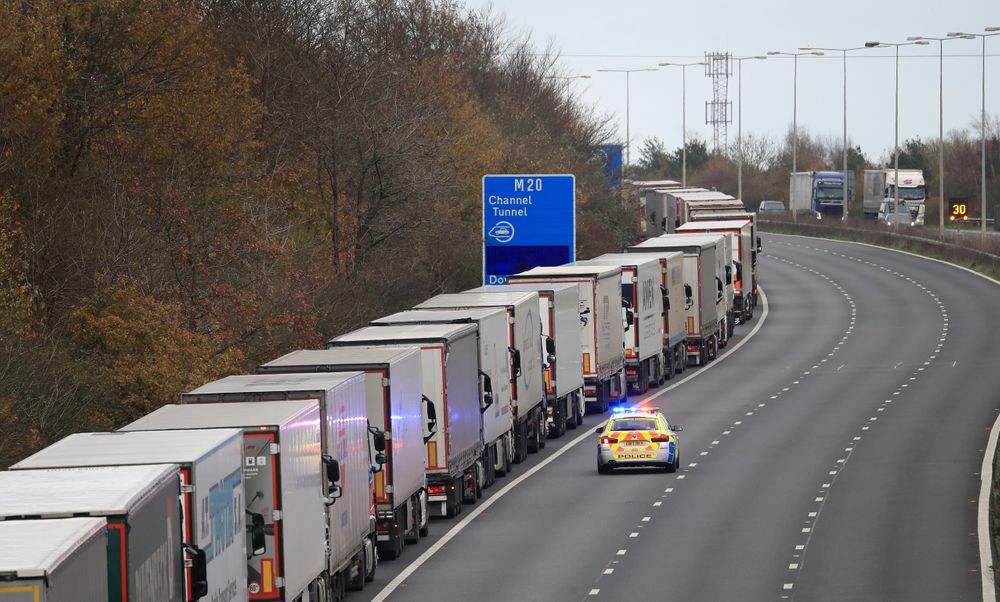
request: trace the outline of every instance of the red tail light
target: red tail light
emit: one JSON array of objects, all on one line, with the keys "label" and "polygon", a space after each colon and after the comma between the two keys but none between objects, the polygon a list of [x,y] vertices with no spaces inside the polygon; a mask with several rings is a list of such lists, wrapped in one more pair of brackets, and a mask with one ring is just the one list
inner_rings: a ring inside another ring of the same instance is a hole
[{"label": "red tail light", "polygon": [[603,444],[616,444],[619,442],[618,438],[606,436],[602,436],[600,439],[600,443]]},{"label": "red tail light", "polygon": [[687,346],[687,350],[690,351],[697,351],[699,350],[699,346],[697,345],[688,344]]},{"label": "red tail light", "polygon": [[651,439],[652,442],[665,443],[671,440],[670,436],[667,434],[654,434]]},{"label": "red tail light", "polygon": [[428,487],[428,495],[440,495],[445,493],[445,486],[441,485],[436,486],[432,486]]},{"label": "red tail light", "polygon": [[379,522],[377,523],[376,524],[376,528],[377,532],[386,532],[390,529],[388,529],[388,525],[385,523]]}]

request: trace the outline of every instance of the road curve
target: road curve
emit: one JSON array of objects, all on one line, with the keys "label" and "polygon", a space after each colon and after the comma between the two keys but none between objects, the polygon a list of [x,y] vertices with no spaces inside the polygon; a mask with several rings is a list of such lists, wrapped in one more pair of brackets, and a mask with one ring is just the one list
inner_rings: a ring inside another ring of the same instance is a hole
[{"label": "road curve", "polygon": [[[979,472],[988,433],[1000,407],[1000,351],[992,344],[993,316],[1000,303],[1000,287],[954,267],[880,249],[801,237],[765,236],[761,269],[770,315],[757,334],[721,365],[659,396],[655,401],[673,422],[683,425],[682,456],[687,468],[675,475],[652,471],[597,475],[593,440],[563,448],[587,431],[570,432],[495,486],[492,495],[540,462],[547,464],[509,490],[392,587],[389,600],[589,600],[633,598],[656,600],[976,600],[981,598],[976,518]],[[375,582],[349,599],[381,599],[391,581],[456,523],[443,521],[432,524],[432,537],[407,550],[399,561],[380,564]],[[585,427],[591,432],[600,419],[588,417]],[[755,322],[738,330],[743,338]]]}]

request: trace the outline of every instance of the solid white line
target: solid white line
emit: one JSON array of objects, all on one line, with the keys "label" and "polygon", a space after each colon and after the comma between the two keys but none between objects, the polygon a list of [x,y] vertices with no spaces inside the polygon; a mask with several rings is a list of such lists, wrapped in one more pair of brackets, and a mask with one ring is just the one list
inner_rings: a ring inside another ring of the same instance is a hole
[{"label": "solid white line", "polygon": [[[996,588],[993,567],[993,558],[989,530],[989,510],[990,492],[992,488],[993,460],[1000,435],[1000,415],[991,428],[980,472],[980,488],[977,512],[977,535],[979,550],[983,602],[996,602]],[[965,271],[1000,286],[1000,281],[966,267],[936,258],[891,248],[860,242],[825,239],[831,241],[868,247],[902,254],[938,263]],[[779,234],[767,233],[779,236],[793,236]]]},{"label": "solid white line", "polygon": [[[478,504],[467,516],[456,524],[417,558],[408,565],[373,598],[371,602],[383,602],[411,575],[488,508],[517,486],[581,442],[592,438],[592,431],[587,431],[570,441],[555,452],[509,483],[494,495]],[[753,337],[763,325],[769,313],[769,306],[763,288],[759,288],[763,310],[755,327],[724,353],[719,355],[714,362],[669,386],[639,403],[648,402],[692,379],[705,373],[719,364]],[[679,475],[677,479],[683,479],[685,475]]]}]

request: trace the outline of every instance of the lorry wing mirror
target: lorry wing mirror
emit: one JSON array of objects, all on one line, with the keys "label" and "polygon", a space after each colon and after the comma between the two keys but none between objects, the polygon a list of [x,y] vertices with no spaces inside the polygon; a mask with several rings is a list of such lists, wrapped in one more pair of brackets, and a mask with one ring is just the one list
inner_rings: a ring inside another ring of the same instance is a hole
[{"label": "lorry wing mirror", "polygon": [[426,405],[427,421],[428,419],[427,427],[429,434],[424,437],[424,443],[427,443],[436,433],[437,420],[435,404],[429,398],[422,394],[422,399]]},{"label": "lorry wing mirror", "polygon": [[716,277],[717,287],[717,302],[721,301],[724,295],[724,286],[720,278]]},{"label": "lorry wing mirror", "polygon": [[386,448],[386,440],[385,433],[381,431],[375,431],[373,438],[373,445],[376,452],[384,452]]},{"label": "lorry wing mirror", "polygon": [[739,280],[743,280],[742,271],[742,263],[737,261],[738,262],[734,262],[736,274],[736,278]]},{"label": "lorry wing mirror", "polygon": [[730,265],[726,265],[725,268],[726,280],[726,284],[732,284],[732,278],[733,276],[732,271],[732,266]]},{"label": "lorry wing mirror", "polygon": [[547,336],[545,342],[546,352],[551,355],[556,353],[556,347],[554,339],[550,336]]},{"label": "lorry wing mirror", "polygon": [[484,412],[493,405],[494,399],[492,380],[490,376],[484,372],[480,370],[479,373],[483,380],[483,391],[480,412]]},{"label": "lorry wing mirror", "polygon": [[325,467],[327,479],[331,484],[338,482],[341,478],[340,467],[339,462],[331,456],[327,455],[323,455],[323,462]]},{"label": "lorry wing mirror", "polygon": [[757,237],[756,238],[756,249],[758,253],[761,252],[762,248],[761,238],[759,236]]},{"label": "lorry wing mirror", "polygon": [[207,557],[205,551],[198,547],[190,544],[183,544],[183,549],[187,554],[190,565],[191,573],[190,581],[191,593],[190,600],[198,600],[208,594],[207,563]]},{"label": "lorry wing mirror", "polygon": [[594,432],[597,434],[601,434],[603,432],[604,428],[603,424],[602,426],[597,426]]},{"label": "lorry wing mirror", "polygon": [[521,364],[521,355],[520,351],[511,347],[508,347],[509,352],[512,354],[512,367],[514,374],[514,378],[520,377],[522,373]]},{"label": "lorry wing mirror", "polygon": [[626,330],[627,330],[633,326],[635,318],[634,313],[631,309],[626,309],[625,317],[626,325],[627,325]]},{"label": "lorry wing mirror", "polygon": [[691,285],[687,284],[684,285],[685,296],[687,299],[691,299],[693,297],[693,293]]},{"label": "lorry wing mirror", "polygon": [[247,529],[250,533],[251,545],[251,556],[260,556],[266,554],[266,534],[263,514],[246,511],[250,519]]}]

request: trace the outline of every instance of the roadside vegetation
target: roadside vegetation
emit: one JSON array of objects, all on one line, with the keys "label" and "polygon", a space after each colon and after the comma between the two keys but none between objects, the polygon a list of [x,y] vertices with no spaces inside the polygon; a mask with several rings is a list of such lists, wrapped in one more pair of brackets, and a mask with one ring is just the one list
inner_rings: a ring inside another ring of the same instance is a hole
[{"label": "roadside vegetation", "polygon": [[612,137],[608,122],[574,97],[547,54],[539,55],[530,39],[511,34],[501,18],[442,0],[93,0],[84,2],[0,2],[0,252],[0,468],[72,431],[114,428],[176,398],[178,394],[227,373],[246,371],[291,349],[320,346],[326,338],[440,292],[472,286],[480,280],[481,176],[490,173],[575,173],[580,251],[583,257],[620,248],[634,236],[634,221],[612,193],[590,150]]}]

